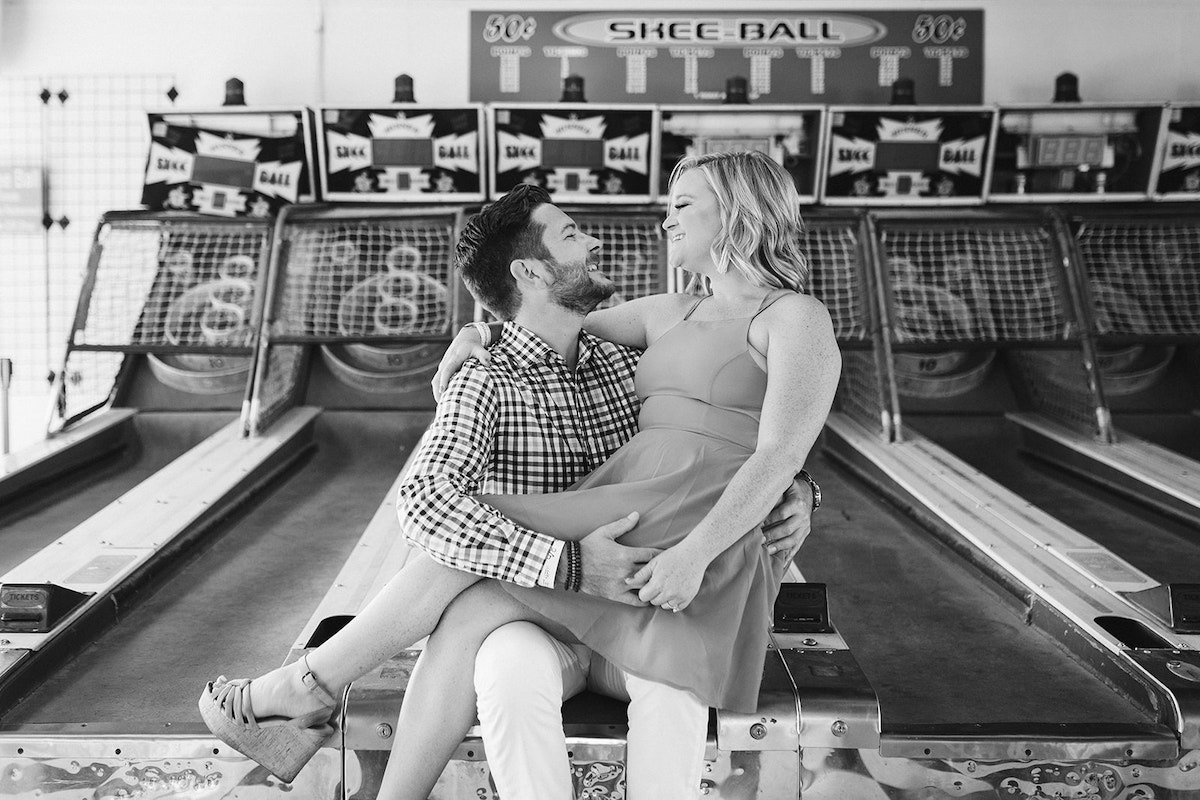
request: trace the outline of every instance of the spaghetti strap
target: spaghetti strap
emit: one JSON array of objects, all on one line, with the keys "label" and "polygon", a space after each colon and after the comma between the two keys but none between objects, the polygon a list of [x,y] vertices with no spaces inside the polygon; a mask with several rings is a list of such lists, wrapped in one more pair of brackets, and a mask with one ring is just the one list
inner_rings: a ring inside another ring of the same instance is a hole
[{"label": "spaghetti strap", "polygon": [[711,295],[705,295],[697,299],[696,302],[691,305],[681,320],[687,320],[701,303]]},{"label": "spaghetti strap", "polygon": [[797,294],[793,290],[787,289],[779,289],[764,296],[759,307],[751,319],[751,321],[781,298],[790,294]]},{"label": "spaghetti strap", "polygon": [[759,351],[750,341],[750,328],[757,317],[764,311],[784,296],[797,293],[789,289],[781,289],[765,295],[758,308],[747,324],[745,335],[745,341],[747,348],[765,359],[766,354]]}]

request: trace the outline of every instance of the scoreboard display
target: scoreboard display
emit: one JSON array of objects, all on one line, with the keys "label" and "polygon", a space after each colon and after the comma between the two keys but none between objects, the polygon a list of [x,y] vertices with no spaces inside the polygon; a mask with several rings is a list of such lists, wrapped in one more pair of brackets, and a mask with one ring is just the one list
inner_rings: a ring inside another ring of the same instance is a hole
[{"label": "scoreboard display", "polygon": [[1200,200],[1200,103],[1170,105],[1166,112],[1166,122],[1159,169],[1156,176],[1155,195],[1158,199],[1171,200]]},{"label": "scoreboard display", "polygon": [[325,200],[367,202],[477,202],[484,198],[483,155],[483,108],[478,103],[456,107],[430,107],[405,104],[401,106],[361,108],[322,108],[318,111],[321,190]]},{"label": "scoreboard display", "polygon": [[823,199],[829,205],[957,205],[982,203],[990,165],[996,113],[986,107],[952,107],[893,106],[885,107],[831,107],[828,111]]},{"label": "scoreboard display", "polygon": [[492,197],[502,196],[520,183],[535,183],[547,189],[556,202],[619,203],[647,203],[653,201],[658,189],[658,113],[653,106],[604,106],[576,103],[538,105],[522,104],[489,106],[489,191]]},{"label": "scoreboard display", "polygon": [[224,108],[218,110],[153,112],[148,114],[151,142],[144,179],[141,203],[154,210],[184,210],[225,217],[265,217],[276,213],[283,205],[316,199],[313,186],[310,111],[295,109],[280,110]]},{"label": "scoreboard display", "polygon": [[1074,103],[1061,103],[1037,106],[1001,107],[989,199],[1004,202],[1041,202],[1058,200],[1109,201],[1145,199],[1149,193],[1164,111],[1161,105],[1121,106]]},{"label": "scoreboard display", "polygon": [[683,157],[725,151],[758,151],[770,156],[792,176],[802,201],[815,202],[820,184],[820,161],[824,109],[817,106],[690,106],[661,106],[660,187],[663,194],[668,191],[667,181],[675,164]]}]

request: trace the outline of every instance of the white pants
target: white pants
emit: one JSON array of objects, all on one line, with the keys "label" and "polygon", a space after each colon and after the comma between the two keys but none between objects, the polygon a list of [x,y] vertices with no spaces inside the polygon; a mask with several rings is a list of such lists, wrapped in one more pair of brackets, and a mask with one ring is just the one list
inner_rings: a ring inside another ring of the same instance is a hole
[{"label": "white pants", "polygon": [[709,710],[693,693],[626,674],[583,645],[565,645],[531,622],[514,622],[497,629],[485,640],[477,656],[475,675],[479,716],[488,762],[502,800],[573,800],[570,766],[566,753],[561,708],[562,702],[586,688],[612,697],[629,701],[626,769],[628,800],[690,800],[699,796]]}]

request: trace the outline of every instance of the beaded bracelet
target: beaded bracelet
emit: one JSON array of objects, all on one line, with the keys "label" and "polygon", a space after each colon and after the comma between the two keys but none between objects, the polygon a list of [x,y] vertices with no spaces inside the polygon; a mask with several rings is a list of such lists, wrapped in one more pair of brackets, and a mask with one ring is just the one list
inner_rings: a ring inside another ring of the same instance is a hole
[{"label": "beaded bracelet", "polygon": [[491,331],[489,327],[486,323],[479,321],[473,321],[465,325],[464,328],[473,328],[480,338],[482,346],[486,348],[491,342]]},{"label": "beaded bracelet", "polygon": [[566,544],[567,565],[566,590],[574,592],[579,592],[581,587],[582,577],[581,547],[578,541],[571,541]]}]

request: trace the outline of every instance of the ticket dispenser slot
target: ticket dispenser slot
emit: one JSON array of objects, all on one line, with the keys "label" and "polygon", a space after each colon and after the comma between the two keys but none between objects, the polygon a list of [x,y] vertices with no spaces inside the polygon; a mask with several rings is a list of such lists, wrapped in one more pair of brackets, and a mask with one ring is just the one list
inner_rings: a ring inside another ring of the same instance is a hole
[{"label": "ticket dispenser slot", "polygon": [[1164,584],[1140,591],[1123,593],[1126,598],[1136,605],[1150,613],[1178,633],[1200,633],[1200,584],[1191,583]]},{"label": "ticket dispenser slot", "polygon": [[0,633],[44,633],[49,631],[93,594],[77,592],[54,584],[0,584]]},{"label": "ticket dispenser slot", "polygon": [[783,583],[775,603],[773,618],[773,631],[777,633],[835,633],[829,619],[826,583]]}]

